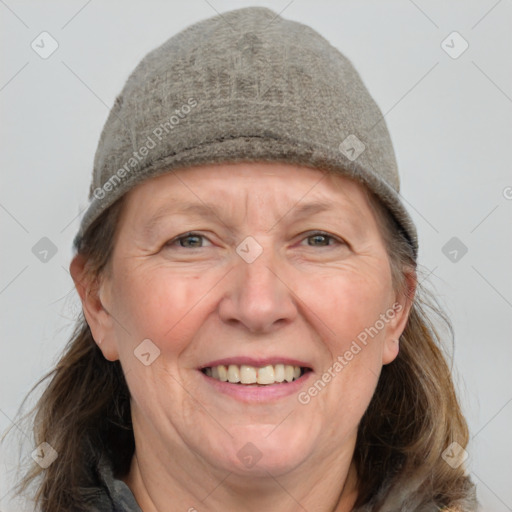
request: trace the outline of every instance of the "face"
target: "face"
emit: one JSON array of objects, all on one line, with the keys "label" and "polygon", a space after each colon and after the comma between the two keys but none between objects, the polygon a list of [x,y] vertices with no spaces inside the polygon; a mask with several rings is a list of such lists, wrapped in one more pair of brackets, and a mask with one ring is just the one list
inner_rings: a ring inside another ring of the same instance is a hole
[{"label": "face", "polygon": [[352,454],[359,422],[373,395],[382,366],[391,362],[398,354],[398,339],[405,326],[409,306],[392,287],[389,261],[385,246],[362,185],[344,177],[330,175],[316,169],[277,163],[241,163],[187,168],[149,180],[128,192],[117,229],[109,274],[103,275],[96,305],[84,301],[84,311],[94,336],[107,360],[120,359],[132,397],[132,411],[137,448],[163,460],[180,460],[238,474],[279,474],[304,470]]}]

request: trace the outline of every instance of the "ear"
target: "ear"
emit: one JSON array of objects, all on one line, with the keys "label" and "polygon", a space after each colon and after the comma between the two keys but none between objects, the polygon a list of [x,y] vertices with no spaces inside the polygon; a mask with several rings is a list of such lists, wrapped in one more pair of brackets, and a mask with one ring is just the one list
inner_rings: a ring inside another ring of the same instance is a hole
[{"label": "ear", "polygon": [[403,290],[395,296],[395,301],[391,308],[386,312],[386,316],[389,320],[386,326],[386,333],[384,342],[382,363],[385,365],[391,363],[398,356],[399,350],[399,339],[405,329],[414,299],[417,287],[417,276],[415,270],[411,270],[406,272],[406,282]]},{"label": "ear", "polygon": [[77,254],[72,260],[70,266],[70,272],[74,282],[75,286],[80,297],[85,318],[90,328],[93,337],[106,359],[112,361],[118,360],[119,358],[116,342],[113,319],[109,313],[106,305],[109,304],[109,282],[104,275],[98,276],[93,276],[86,267],[86,260],[83,255]]}]

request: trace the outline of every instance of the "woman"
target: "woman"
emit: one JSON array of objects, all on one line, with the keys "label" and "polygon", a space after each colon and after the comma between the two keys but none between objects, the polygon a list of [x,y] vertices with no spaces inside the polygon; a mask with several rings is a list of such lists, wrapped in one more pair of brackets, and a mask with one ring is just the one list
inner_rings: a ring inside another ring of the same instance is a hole
[{"label": "woman", "polygon": [[310,27],[284,19],[267,8],[244,8],[190,26],[147,55],[130,76],[105,125],[96,154],[89,206],[75,240],[76,254],[69,267],[83,305],[83,316],[36,409],[35,436],[41,459],[23,483],[42,476],[36,497],[43,511],[203,511],[234,510],[401,511],[476,510],[475,492],[462,464],[468,433],[435,329],[426,312],[430,305],[415,276],[418,245],[415,227],[401,201],[395,158],[384,118],[350,62]]}]

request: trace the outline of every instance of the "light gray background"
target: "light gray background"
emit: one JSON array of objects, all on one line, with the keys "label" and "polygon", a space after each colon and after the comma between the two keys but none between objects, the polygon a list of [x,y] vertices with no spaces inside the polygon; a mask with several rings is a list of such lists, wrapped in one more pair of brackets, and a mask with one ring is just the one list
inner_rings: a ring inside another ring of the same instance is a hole
[{"label": "light gray background", "polygon": [[[258,2],[209,0],[167,1],[30,1],[0,0],[0,31],[1,65],[0,79],[2,187],[0,193],[2,256],[0,283],[2,356],[0,360],[0,431],[9,427],[26,392],[56,361],[71,332],[77,302],[68,270],[72,239],[78,227],[78,213],[85,208],[94,152],[107,113],[128,75],[145,54],[188,25],[220,12],[248,5],[266,5],[288,18],[310,24],[352,60],[386,117],[396,151],[402,182],[402,193],[417,225],[420,239],[420,265],[452,319],[455,331],[454,374],[471,431],[468,462],[485,511],[512,511],[512,371],[512,290],[511,255],[512,180],[510,151],[512,127],[512,81],[511,36],[512,6],[510,0],[454,1],[437,0],[355,1],[292,1]],[[11,500],[13,462],[18,458],[12,443],[2,447],[0,475],[0,508],[2,512],[23,510],[21,502]],[[48,31],[60,44],[56,52],[44,61],[29,45],[43,31]],[[468,50],[454,60],[441,47],[441,42],[455,30],[470,44]],[[50,238],[59,251],[44,264],[30,250],[43,237]],[[441,249],[455,235],[468,247],[468,252],[454,264]],[[23,452],[26,459],[34,447],[27,443]]]}]

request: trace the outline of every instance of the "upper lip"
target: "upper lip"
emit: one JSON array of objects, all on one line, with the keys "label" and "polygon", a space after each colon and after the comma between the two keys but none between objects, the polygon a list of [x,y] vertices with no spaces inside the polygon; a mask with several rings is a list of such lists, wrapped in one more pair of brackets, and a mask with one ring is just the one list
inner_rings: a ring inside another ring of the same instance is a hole
[{"label": "upper lip", "polygon": [[227,366],[232,365],[246,365],[256,367],[264,367],[264,366],[280,364],[296,366],[312,369],[312,367],[309,363],[295,359],[283,356],[276,356],[261,358],[242,356],[233,357],[218,359],[207,363],[200,366],[199,369],[201,369],[223,365]]}]

